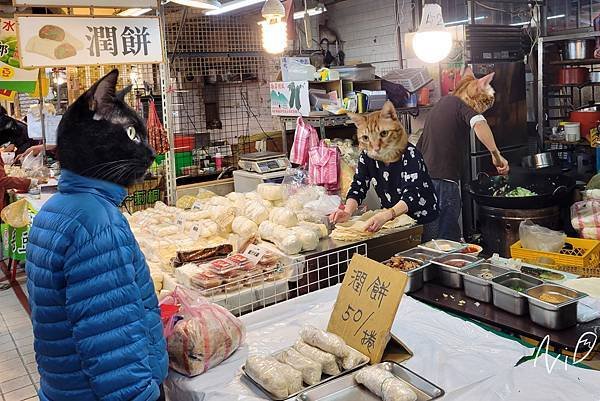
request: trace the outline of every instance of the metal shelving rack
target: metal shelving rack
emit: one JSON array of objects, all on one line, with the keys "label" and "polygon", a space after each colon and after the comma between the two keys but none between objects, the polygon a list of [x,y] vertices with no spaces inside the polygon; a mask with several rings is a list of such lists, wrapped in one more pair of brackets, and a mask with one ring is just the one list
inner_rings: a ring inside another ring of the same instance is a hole
[{"label": "metal shelving rack", "polygon": [[[600,37],[600,32],[585,32],[569,34],[548,36],[540,37],[538,43],[538,61],[537,84],[537,104],[538,126],[538,135],[541,143],[547,142],[545,137],[551,127],[546,125],[547,120],[546,116],[551,108],[546,104],[552,90],[556,91],[563,89],[567,90],[571,93],[567,94],[552,95],[555,98],[568,98],[573,99],[575,96],[575,90],[579,91],[578,95],[581,103],[581,92],[583,88],[590,87],[600,86],[600,83],[589,83],[578,85],[563,85],[544,83],[544,76],[545,65],[544,58],[544,50],[546,44],[554,43],[564,41],[582,39],[592,39]],[[600,59],[588,59],[584,60],[559,60],[548,63],[549,65],[578,66],[585,66],[600,65]],[[559,117],[554,117],[551,119],[561,119],[567,116],[561,116]],[[556,106],[552,109],[561,109]]]},{"label": "metal shelving rack", "polygon": [[[327,139],[326,128],[343,127],[348,126],[352,124],[347,115],[331,115],[327,116],[313,116],[303,117],[304,121],[319,130],[321,139]],[[420,110],[426,110],[431,108],[433,106],[416,106],[418,107],[404,108],[399,108],[397,111],[408,133],[411,131],[411,117],[415,117],[419,115]],[[288,116],[280,117],[280,119],[282,134],[282,142],[284,150],[288,149],[288,143],[287,138],[288,132],[292,131],[294,128],[288,129],[288,125],[294,127],[298,117]]]}]

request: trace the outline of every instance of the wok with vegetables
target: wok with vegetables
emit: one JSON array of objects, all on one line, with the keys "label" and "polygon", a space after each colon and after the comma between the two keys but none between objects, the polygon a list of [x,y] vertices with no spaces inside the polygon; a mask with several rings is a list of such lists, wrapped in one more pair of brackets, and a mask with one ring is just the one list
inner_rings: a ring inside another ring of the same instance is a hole
[{"label": "wok with vegetables", "polygon": [[549,175],[526,173],[512,174],[507,177],[499,176],[488,176],[484,174],[480,174],[478,179],[469,183],[468,190],[478,204],[485,206],[506,209],[536,209],[559,205],[569,200],[575,187],[575,179],[562,175]]}]

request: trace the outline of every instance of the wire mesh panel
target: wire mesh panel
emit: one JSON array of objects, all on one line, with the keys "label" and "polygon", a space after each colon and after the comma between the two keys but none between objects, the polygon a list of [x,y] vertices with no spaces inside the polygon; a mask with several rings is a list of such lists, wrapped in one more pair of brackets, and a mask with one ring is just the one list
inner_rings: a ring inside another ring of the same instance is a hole
[{"label": "wire mesh panel", "polygon": [[207,290],[202,291],[203,295],[226,308],[236,315],[241,315],[258,310],[262,308],[333,286],[342,282],[350,262],[354,254],[367,255],[367,247],[365,243],[343,249],[331,251],[318,256],[307,258],[301,256],[292,258],[280,264],[278,270],[265,273],[260,273]]},{"label": "wire mesh panel", "polygon": [[[270,114],[268,82],[273,79],[277,71],[274,64],[263,54],[258,26],[251,18],[240,16],[207,17],[194,10],[167,6],[165,39],[170,62],[171,85],[170,90],[173,109],[173,128],[177,177],[212,177],[227,167],[237,165],[238,155],[254,151],[253,144],[247,139],[251,133],[269,132],[274,130],[274,121]],[[216,162],[218,153],[221,157],[222,163]]]}]

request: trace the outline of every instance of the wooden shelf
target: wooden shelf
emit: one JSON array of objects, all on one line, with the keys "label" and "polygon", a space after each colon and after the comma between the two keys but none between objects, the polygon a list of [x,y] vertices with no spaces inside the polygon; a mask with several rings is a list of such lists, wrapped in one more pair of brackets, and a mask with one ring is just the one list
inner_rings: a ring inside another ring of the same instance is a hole
[{"label": "wooden shelf", "polygon": [[550,61],[549,64],[552,65],[591,65],[600,64],[600,59],[594,59],[570,60],[562,60]]}]

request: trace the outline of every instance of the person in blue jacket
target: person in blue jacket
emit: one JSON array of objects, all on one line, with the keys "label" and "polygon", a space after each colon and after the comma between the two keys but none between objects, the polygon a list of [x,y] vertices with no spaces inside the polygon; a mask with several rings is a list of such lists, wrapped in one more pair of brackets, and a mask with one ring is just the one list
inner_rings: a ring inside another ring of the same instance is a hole
[{"label": "person in blue jacket", "polygon": [[154,401],[164,397],[161,390],[168,368],[168,358],[157,299],[147,264],[125,218],[118,208],[128,194],[125,187],[144,177],[154,158],[154,153],[148,144],[147,132],[143,121],[123,102],[127,91],[116,93],[118,71],[114,70],[99,81],[69,107],[58,128],[58,150],[62,169],[57,192],[44,206],[35,218],[29,234],[26,265],[36,359],[40,376],[39,398],[43,401],[122,401]]}]

